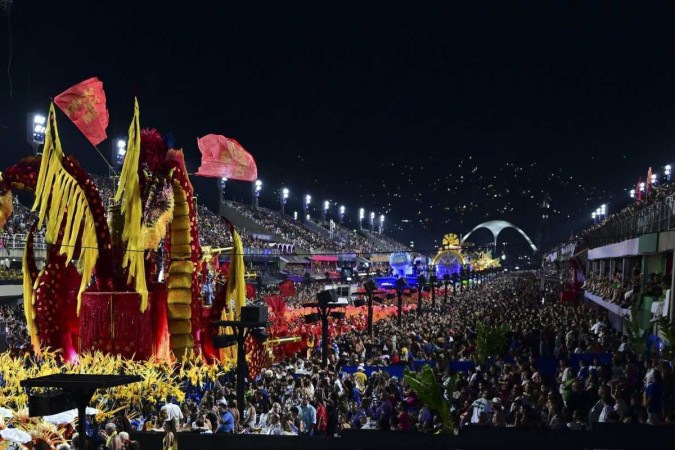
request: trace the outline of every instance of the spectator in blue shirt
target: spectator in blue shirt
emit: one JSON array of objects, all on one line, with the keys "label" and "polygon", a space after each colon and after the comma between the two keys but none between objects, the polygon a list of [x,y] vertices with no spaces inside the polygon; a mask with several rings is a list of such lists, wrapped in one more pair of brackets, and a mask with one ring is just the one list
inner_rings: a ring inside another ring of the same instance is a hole
[{"label": "spectator in blue shirt", "polygon": [[234,418],[230,411],[229,411],[225,402],[220,402],[218,409],[220,417],[220,423],[217,429],[216,433],[233,433],[234,431],[235,423]]},{"label": "spectator in blue shirt", "polygon": [[304,427],[304,433],[310,436],[314,434],[315,429],[317,421],[316,409],[309,401],[306,396],[302,401],[302,419]]}]

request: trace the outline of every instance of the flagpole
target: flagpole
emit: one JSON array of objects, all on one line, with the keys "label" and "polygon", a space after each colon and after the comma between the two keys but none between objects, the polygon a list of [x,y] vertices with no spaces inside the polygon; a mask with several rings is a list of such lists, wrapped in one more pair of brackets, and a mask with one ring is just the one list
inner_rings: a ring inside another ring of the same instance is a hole
[{"label": "flagpole", "polygon": [[103,154],[98,148],[96,145],[93,145],[94,148],[104,161],[108,167],[108,169],[114,174],[112,175],[117,175],[117,173],[114,167],[109,163],[107,159]]}]

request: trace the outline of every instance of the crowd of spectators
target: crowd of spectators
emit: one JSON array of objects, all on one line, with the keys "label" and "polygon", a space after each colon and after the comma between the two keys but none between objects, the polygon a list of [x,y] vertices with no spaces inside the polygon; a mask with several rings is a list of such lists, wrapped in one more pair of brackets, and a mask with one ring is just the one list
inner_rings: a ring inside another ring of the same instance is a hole
[{"label": "crowd of spectators", "polygon": [[[255,209],[247,205],[228,201],[228,205],[263,228],[280,237],[287,242],[295,244],[299,248],[314,254],[347,252],[352,253],[370,253],[382,251],[387,251],[394,246],[401,249],[402,245],[389,238],[373,242],[367,237],[334,223],[334,231],[332,239],[327,233],[320,233],[289,217],[282,217],[278,212],[262,208]],[[378,241],[383,246],[377,246]],[[320,223],[315,225],[321,227]]]},{"label": "crowd of spectators", "polygon": [[[541,292],[536,278],[530,274],[503,277],[490,284],[457,293],[448,304],[404,315],[402,327],[397,327],[394,319],[382,319],[375,323],[373,337],[357,329],[339,336],[331,345],[328,368],[320,368],[319,340],[307,355],[298,354],[268,368],[248,386],[243,417],[238,413],[233,381],[226,376],[220,378],[212,388],[196,393],[176,409],[180,414],[162,416],[162,407],[148,409],[146,429],[161,429],[161,424],[166,417],[175,421],[178,432],[294,434],[333,436],[348,428],[368,428],[401,431],[439,432],[442,427],[439,411],[423,401],[401,378],[391,375],[387,369],[392,366],[413,367],[422,363],[432,364],[456,427],[475,426],[585,430],[600,422],[643,423],[653,425],[673,422],[675,401],[673,376],[670,362],[661,359],[657,347],[634,349],[629,347],[626,337],[611,328],[603,315],[585,306],[561,304],[556,291]],[[483,356],[478,332],[481,325],[492,332],[503,331],[505,338],[504,348],[498,353]],[[289,302],[289,307],[297,307],[313,299],[322,286],[316,285],[299,291]],[[556,368],[550,374],[543,370],[542,361],[555,361]],[[357,367],[356,372],[345,371],[344,367]]]},{"label": "crowd of spectators", "polygon": [[5,346],[12,355],[20,355],[29,350],[31,345],[30,338],[27,333],[25,318],[22,306],[8,305],[2,305],[0,308],[0,327],[3,327],[2,332]]},{"label": "crowd of spectators", "polygon": [[[15,196],[13,207],[13,214],[9,217],[2,230],[2,235],[0,238],[3,241],[0,248],[5,248],[7,243],[6,242],[9,236],[26,234],[37,218],[37,213],[32,211],[27,207],[21,204]],[[42,231],[38,230],[35,236],[41,236]]]},{"label": "crowd of spectators", "polygon": [[[611,327],[603,314],[584,305],[562,304],[557,290],[541,291],[537,277],[530,272],[502,276],[493,282],[458,291],[447,304],[442,302],[432,309],[428,302],[420,314],[413,310],[405,314],[400,328],[394,318],[383,318],[375,323],[373,336],[356,327],[331,341],[328,367],[320,366],[320,338],[305,352],[288,357],[263,370],[258,378],[248,381],[242,415],[239,411],[232,372],[199,386],[189,385],[183,403],[171,398],[157,402],[148,400],[119,421],[117,431],[141,430],[184,433],[257,433],[276,435],[338,436],[345,429],[376,429],[399,432],[437,433],[445,429],[438,408],[409,386],[404,377],[393,375],[390,369],[404,367],[413,370],[427,364],[432,366],[455,429],[473,426],[585,431],[600,422],[658,425],[675,423],[675,382],[670,361],[663,359],[657,345],[632,347],[625,336]],[[299,287],[297,294],[289,298],[287,308],[300,308],[326,286],[317,283]],[[502,334],[502,347],[486,355],[481,333]],[[275,291],[265,287],[257,292],[258,300]]]}]

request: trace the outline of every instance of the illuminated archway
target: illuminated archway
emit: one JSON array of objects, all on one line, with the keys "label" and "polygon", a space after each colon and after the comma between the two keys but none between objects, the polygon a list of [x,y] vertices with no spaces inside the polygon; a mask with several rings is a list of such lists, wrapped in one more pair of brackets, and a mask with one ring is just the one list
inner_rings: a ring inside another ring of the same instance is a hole
[{"label": "illuminated archway", "polygon": [[537,248],[531,240],[523,230],[511,223],[506,221],[500,220],[493,220],[491,221],[483,222],[475,227],[461,239],[462,243],[467,240],[470,235],[475,231],[481,228],[486,228],[492,233],[494,241],[495,249],[497,246],[497,240],[499,235],[504,229],[508,228],[512,228],[519,232],[531,247],[533,251],[537,252]]},{"label": "illuminated archway", "polygon": [[431,263],[436,269],[436,275],[441,278],[445,275],[451,275],[460,273],[462,267],[465,263],[465,258],[458,250],[454,249],[440,250]]}]

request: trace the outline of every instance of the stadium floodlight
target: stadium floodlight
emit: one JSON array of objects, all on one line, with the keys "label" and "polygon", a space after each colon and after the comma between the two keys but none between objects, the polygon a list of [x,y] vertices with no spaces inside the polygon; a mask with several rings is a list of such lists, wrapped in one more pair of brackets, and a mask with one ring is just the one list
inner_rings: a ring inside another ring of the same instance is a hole
[{"label": "stadium floodlight", "polygon": [[28,144],[32,146],[36,155],[39,154],[38,150],[39,146],[44,144],[45,140],[46,126],[46,119],[45,115],[38,113],[29,113],[27,116],[27,126],[26,133],[27,131],[26,139]]},{"label": "stadium floodlight", "polygon": [[285,205],[287,202],[289,195],[290,192],[288,188],[283,188],[280,192],[280,196],[279,196],[281,207],[281,213],[282,217],[284,215]]},{"label": "stadium floodlight", "polygon": [[322,222],[326,222],[327,218],[327,215],[330,208],[330,201],[326,200],[325,200],[323,204],[322,217]]},{"label": "stadium floodlight", "polygon": [[46,117],[41,114],[34,114],[33,119],[33,143],[38,144],[44,144],[45,140],[46,124]]},{"label": "stadium floodlight", "polygon": [[119,138],[121,139],[117,139],[115,146],[115,160],[117,165],[122,167],[126,153],[126,148],[127,144],[126,140]]},{"label": "stadium floodlight", "polygon": [[252,201],[254,209],[258,209],[258,208],[259,202],[258,204],[260,194],[262,187],[262,181],[258,179],[256,179],[252,186],[253,195],[252,196]]},{"label": "stadium floodlight", "polygon": [[365,210],[364,208],[360,208],[359,211],[359,229],[362,229],[362,222],[365,217]]},{"label": "stadium floodlight", "polygon": [[310,220],[309,207],[309,206],[311,202],[311,195],[307,194],[305,196],[304,206],[303,204],[304,214],[305,220],[308,221]]}]

